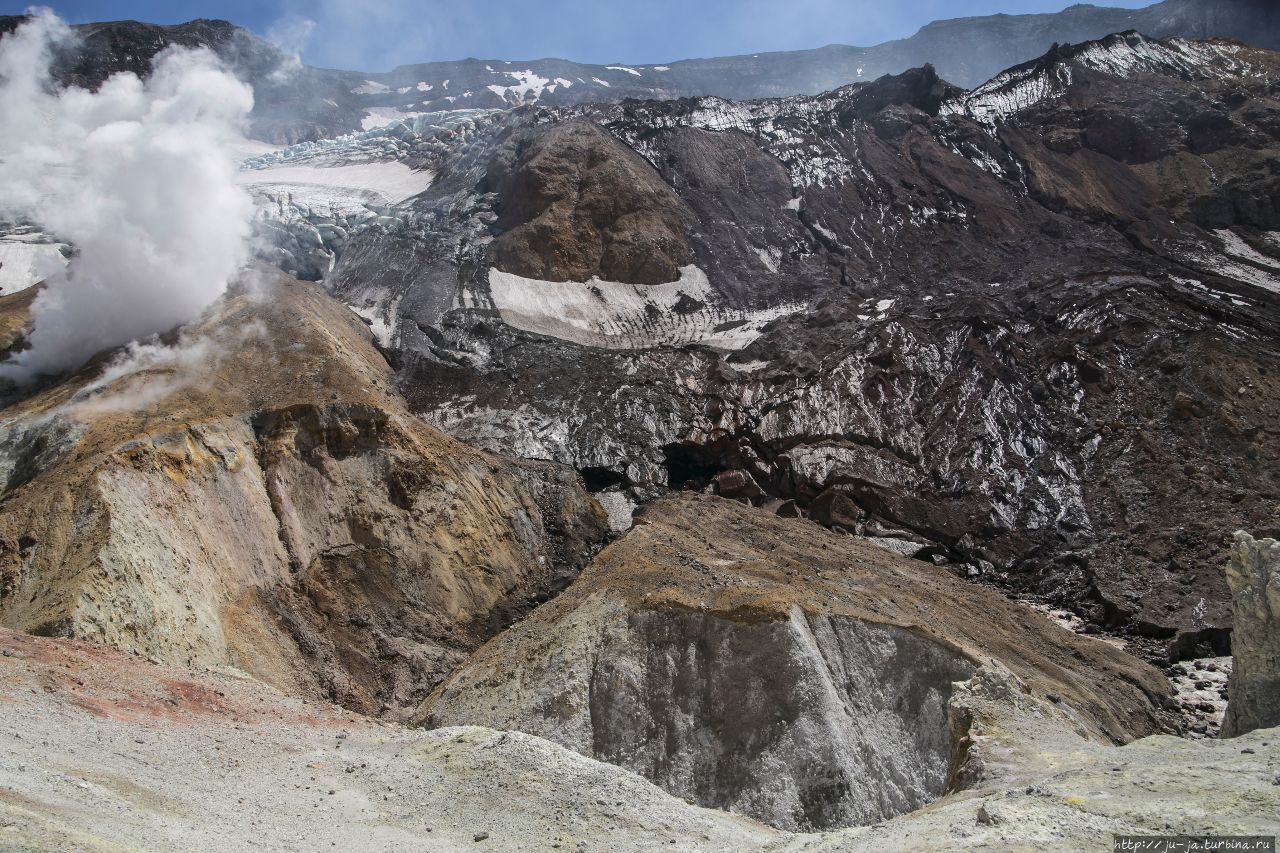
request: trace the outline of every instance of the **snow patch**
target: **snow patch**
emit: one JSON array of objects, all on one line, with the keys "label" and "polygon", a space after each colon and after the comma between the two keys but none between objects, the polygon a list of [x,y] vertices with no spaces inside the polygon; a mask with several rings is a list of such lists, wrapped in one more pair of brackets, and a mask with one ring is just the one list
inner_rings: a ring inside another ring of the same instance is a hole
[{"label": "snow patch", "polygon": [[638,77],[642,76],[641,72],[632,68],[624,66],[606,66],[606,70],[622,71]]},{"label": "snow patch", "polygon": [[[489,296],[504,322],[515,328],[588,346],[610,349],[637,349],[698,343],[722,350],[740,350],[758,337],[769,321],[801,310],[806,306],[795,304],[754,311],[727,307],[702,270],[692,265],[682,268],[680,278],[674,282],[648,286],[604,281],[594,278],[587,282],[554,282],[525,278],[493,268],[489,270]],[[481,304],[472,294],[464,294],[463,304]]]},{"label": "snow patch", "polygon": [[351,90],[352,94],[363,95],[370,95],[385,94],[391,91],[389,86],[375,81],[367,80],[360,85]]},{"label": "snow patch", "polygon": [[238,181],[258,193],[280,199],[291,196],[295,204],[313,207],[331,207],[338,210],[353,210],[365,206],[395,206],[426,190],[434,180],[434,172],[427,170],[416,171],[397,161],[327,166],[290,165],[242,171]]},{"label": "snow patch", "polygon": [[26,289],[61,271],[67,264],[67,258],[62,254],[63,244],[41,241],[38,235],[15,235],[0,238],[0,296],[12,294]]},{"label": "snow patch", "polygon": [[[491,85],[485,87],[498,97],[505,101],[516,105],[537,102],[544,92],[550,91],[554,92],[556,86],[560,81],[554,81],[527,69],[514,71],[494,72],[506,74],[517,80],[516,84],[507,86]],[[464,93],[465,96],[471,93]]]},{"label": "snow patch", "polygon": [[371,331],[380,347],[385,349],[390,348],[394,332],[398,322],[398,306],[401,299],[397,298],[391,302],[384,311],[376,305],[360,306],[349,305],[352,311],[367,321]]},{"label": "snow patch", "polygon": [[763,265],[768,269],[770,273],[777,273],[782,255],[781,250],[775,247],[770,247],[765,249],[757,248],[755,250]]},{"label": "snow patch", "polygon": [[423,114],[422,112],[402,111],[394,107],[369,107],[365,109],[365,115],[362,119],[361,126],[363,132],[386,126],[396,121],[407,121]]}]

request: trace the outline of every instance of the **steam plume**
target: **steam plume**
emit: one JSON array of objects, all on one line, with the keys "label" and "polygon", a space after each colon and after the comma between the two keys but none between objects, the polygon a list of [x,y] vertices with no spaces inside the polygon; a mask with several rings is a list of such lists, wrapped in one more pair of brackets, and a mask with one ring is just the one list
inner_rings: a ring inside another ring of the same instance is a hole
[{"label": "steam plume", "polygon": [[75,88],[54,92],[49,74],[53,49],[71,38],[70,30],[48,10],[35,10],[31,18],[0,43],[0,215],[31,220],[77,247],[78,254],[35,300],[30,348],[0,364],[0,375],[20,382],[77,367],[96,352],[171,329],[196,317],[225,291],[228,281],[247,260],[253,208],[251,198],[237,184],[233,147],[253,103],[252,89],[225,71],[209,51],[170,48],[155,58],[152,75],[144,81],[130,73],[113,75],[94,93]]}]

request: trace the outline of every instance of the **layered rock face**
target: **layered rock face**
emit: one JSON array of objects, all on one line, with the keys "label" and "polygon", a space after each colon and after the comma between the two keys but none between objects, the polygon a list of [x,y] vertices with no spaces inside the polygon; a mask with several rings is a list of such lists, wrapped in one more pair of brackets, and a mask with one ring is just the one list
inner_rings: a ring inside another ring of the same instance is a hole
[{"label": "layered rock face", "polygon": [[1227,581],[1232,593],[1234,623],[1232,633],[1233,668],[1228,684],[1229,700],[1222,730],[1222,737],[1234,737],[1256,729],[1280,726],[1280,594],[1280,543],[1273,539],[1256,540],[1245,532],[1237,532],[1227,569]]},{"label": "layered rock face", "polygon": [[295,694],[323,696],[363,712],[391,715],[413,708],[465,655],[527,608],[561,589],[587,561],[604,531],[604,514],[568,471],[546,464],[509,462],[473,451],[426,427],[406,413],[366,326],[317,287],[276,277],[263,295],[236,295],[159,362],[122,377],[109,366],[98,380],[93,369],[8,410],[4,424],[7,483],[0,505],[0,623],[23,630],[99,641],[175,664],[238,667]]},{"label": "layered rock face", "polygon": [[1033,612],[951,577],[948,573],[796,519],[786,520],[715,497],[683,496],[648,505],[629,534],[605,549],[566,592],[484,647],[429,698],[416,719],[429,726],[471,723],[526,731],[644,775],[680,797],[747,814],[784,829],[811,830],[870,823],[921,807],[959,779],[970,725],[951,719],[953,687],[986,666],[1003,672],[1033,701],[1066,710],[1057,725],[1078,737],[1124,740],[1157,730],[1168,721],[1162,704],[1168,687],[1157,672],[1105,644],[1071,635]]}]

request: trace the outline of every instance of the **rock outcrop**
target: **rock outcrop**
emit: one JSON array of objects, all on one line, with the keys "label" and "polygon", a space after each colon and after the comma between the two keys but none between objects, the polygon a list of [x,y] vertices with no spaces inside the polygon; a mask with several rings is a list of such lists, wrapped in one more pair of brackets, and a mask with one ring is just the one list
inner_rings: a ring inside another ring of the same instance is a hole
[{"label": "rock outcrop", "polygon": [[4,412],[5,491],[0,500],[0,625],[43,634],[94,640],[177,665],[236,666],[291,693],[328,698],[362,712],[392,716],[413,708],[465,655],[574,577],[605,533],[605,516],[571,471],[544,463],[517,463],[476,452],[427,427],[406,412],[366,325],[317,287],[276,277],[261,296],[240,292],[185,336],[175,349],[135,354],[130,369],[101,364]]},{"label": "rock outcrop", "polygon": [[872,823],[918,808],[942,795],[964,765],[971,779],[985,776],[955,744],[970,736],[970,725],[952,717],[953,685],[993,666],[1072,737],[1122,741],[1160,730],[1166,723],[1167,684],[1158,672],[1103,643],[1070,634],[1033,612],[921,562],[902,559],[879,547],[719,498],[686,495],[647,505],[630,532],[604,550],[567,591],[485,646],[430,697],[416,719],[429,726],[470,723],[529,732],[641,774],[673,793],[704,805],[739,811],[781,828],[808,830]]},{"label": "rock outcrop", "polygon": [[1233,737],[1261,728],[1280,726],[1280,542],[1274,539],[1256,539],[1242,531],[1236,533],[1227,572],[1227,580],[1232,592],[1233,614],[1232,645],[1233,667],[1228,684],[1229,699],[1221,733],[1222,737]]},{"label": "rock outcrop", "polygon": [[501,201],[494,226],[500,232],[491,246],[492,263],[504,271],[535,279],[581,282],[593,278],[626,283],[655,284],[677,280],[680,268],[693,262],[685,231],[687,215],[678,197],[639,156],[592,122],[578,120],[517,134],[503,145],[489,169],[482,190],[497,193]]}]

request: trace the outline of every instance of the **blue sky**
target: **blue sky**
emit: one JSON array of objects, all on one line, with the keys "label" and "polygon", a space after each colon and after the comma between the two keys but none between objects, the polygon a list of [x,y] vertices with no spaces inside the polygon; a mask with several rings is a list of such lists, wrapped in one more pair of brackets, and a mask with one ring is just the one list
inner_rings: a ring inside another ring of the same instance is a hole
[{"label": "blue sky", "polygon": [[[1070,0],[482,0],[144,0],[45,0],[60,15],[74,23],[129,18],[170,24],[198,17],[226,18],[278,41],[292,42],[309,64],[374,71],[387,70],[399,64],[464,57],[522,59],[556,56],[587,62],[650,63],[684,58],[816,47],[831,43],[867,45],[909,35],[929,20],[985,14],[1059,11]],[[1154,0],[1101,0],[1098,5],[1138,8]],[[0,0],[0,13],[19,13],[30,3]]]}]

